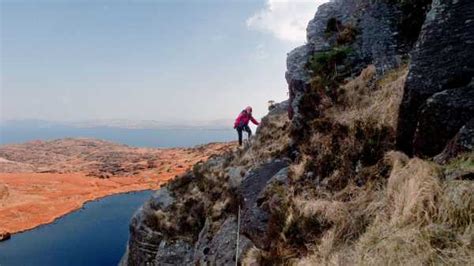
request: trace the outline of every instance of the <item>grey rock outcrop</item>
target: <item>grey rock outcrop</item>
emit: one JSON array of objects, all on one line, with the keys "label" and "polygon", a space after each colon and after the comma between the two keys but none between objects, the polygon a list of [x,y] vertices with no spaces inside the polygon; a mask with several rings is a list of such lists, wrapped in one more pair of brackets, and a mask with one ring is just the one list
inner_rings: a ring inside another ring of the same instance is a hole
[{"label": "grey rock outcrop", "polygon": [[468,152],[472,152],[474,149],[474,118],[467,123],[463,126],[455,136],[448,144],[443,151],[443,152],[438,155],[434,158],[436,162],[442,164],[447,162],[451,159],[456,157],[457,155]]},{"label": "grey rock outcrop", "polygon": [[[351,52],[347,59],[350,76],[354,76],[359,74],[361,70],[369,64],[375,64],[378,73],[383,73],[401,64],[401,51],[404,46],[398,37],[398,32],[397,24],[400,19],[400,11],[397,5],[390,4],[386,1],[354,0],[336,0],[319,6],[315,16],[309,23],[307,29],[307,44],[299,47],[289,53],[287,59],[287,70],[285,75],[288,85],[290,105],[289,116],[292,121],[293,131],[304,131],[305,123],[309,120],[302,107],[302,100],[310,89],[311,74],[306,66],[314,54],[328,51],[337,45],[337,40],[328,36],[327,31],[328,21],[334,19],[343,25],[349,25],[357,31],[355,38],[352,42],[346,45],[350,47]],[[319,100],[314,100],[312,109],[318,109]]]},{"label": "grey rock outcrop", "polygon": [[289,172],[289,168],[287,167],[285,167],[280,170],[268,181],[267,182],[267,186],[274,183],[284,185],[288,185],[289,183],[289,177],[288,179]]},{"label": "grey rock outcrop", "polygon": [[[450,90],[462,90],[465,95],[464,105],[472,105],[473,99],[470,90],[465,88],[471,81],[474,75],[474,3],[470,0],[434,0],[428,14],[418,41],[412,55],[412,59],[408,76],[405,86],[403,99],[400,109],[397,134],[397,147],[408,154],[414,153],[423,156],[433,156],[442,151],[444,146],[472,116],[467,115],[452,125],[447,121],[442,121],[445,117],[441,112],[449,112],[450,104],[446,103],[445,108],[431,111],[439,112],[429,114],[430,101],[437,100],[439,109],[439,98],[443,97],[447,101],[450,96],[462,98],[461,92],[454,92]],[[426,123],[427,116],[432,117],[431,122],[440,124],[436,133],[440,135],[440,139],[430,138],[423,141],[421,138],[435,133],[431,132],[431,126]],[[446,96],[432,96],[436,93],[446,90]],[[441,116],[441,120],[434,119],[435,116]],[[418,143],[414,150],[413,143]],[[419,146],[422,141],[423,147]]]},{"label": "grey rock outcrop", "polygon": [[155,192],[152,196],[149,202],[151,208],[155,210],[160,209],[164,209],[168,208],[171,204],[173,204],[175,200],[173,196],[171,194],[168,188],[165,187]]},{"label": "grey rock outcrop", "polygon": [[267,211],[263,209],[258,199],[261,198],[261,193],[265,190],[268,181],[278,173],[281,169],[286,167],[287,163],[281,160],[276,160],[266,164],[248,174],[243,181],[241,186],[239,189],[239,194],[242,198],[242,216],[241,220],[242,225],[241,232],[246,236],[259,248],[266,248],[267,242],[266,235],[268,227],[268,223],[269,215]]},{"label": "grey rock outcrop", "polygon": [[[200,233],[199,238],[195,245],[194,258],[194,265],[235,265],[236,246],[237,236],[237,220],[235,216],[229,216],[222,224],[218,231],[213,235],[211,234],[208,220]],[[243,235],[239,235],[239,250],[238,252],[240,260],[242,254],[243,254],[253,246],[253,244],[248,238]]]},{"label": "grey rock outcrop", "polygon": [[451,90],[445,90],[435,94],[431,97],[427,99],[426,103],[422,106],[419,115],[417,129],[414,136],[413,146],[415,154],[421,154],[430,156],[434,156],[444,149],[449,140],[453,138],[459,130],[466,122],[474,118],[474,83],[473,85]]},{"label": "grey rock outcrop", "polygon": [[182,240],[180,240],[169,242],[165,240],[162,240],[159,246],[155,257],[153,261],[153,265],[161,266],[181,265],[191,265],[193,261],[193,247],[188,243]]},{"label": "grey rock outcrop", "polygon": [[[163,237],[161,233],[154,230],[153,227],[148,224],[148,217],[153,215],[153,212],[158,209],[166,210],[174,201],[174,199],[171,195],[170,191],[166,188],[162,188],[155,193],[150,200],[137,210],[131,220],[130,227],[130,233],[129,242],[125,256],[122,258],[121,265],[143,265],[154,261],[160,248]],[[164,250],[162,246],[160,250]]]},{"label": "grey rock outcrop", "polygon": [[228,171],[228,175],[229,177],[228,182],[230,187],[233,188],[238,188],[242,182],[245,171],[243,167],[231,167]]}]

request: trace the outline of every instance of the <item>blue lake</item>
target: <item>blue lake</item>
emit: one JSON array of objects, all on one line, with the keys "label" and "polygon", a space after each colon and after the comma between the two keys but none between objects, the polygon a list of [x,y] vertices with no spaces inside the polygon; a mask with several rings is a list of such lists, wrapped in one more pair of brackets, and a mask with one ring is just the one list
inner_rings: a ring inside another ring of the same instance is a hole
[{"label": "blue lake", "polygon": [[84,208],[63,217],[51,224],[45,225],[29,231],[13,235],[11,239],[0,243],[0,266],[21,265],[117,265],[125,249],[128,238],[128,230],[129,222],[133,214],[151,195],[153,191],[142,191],[115,195],[85,204]]}]

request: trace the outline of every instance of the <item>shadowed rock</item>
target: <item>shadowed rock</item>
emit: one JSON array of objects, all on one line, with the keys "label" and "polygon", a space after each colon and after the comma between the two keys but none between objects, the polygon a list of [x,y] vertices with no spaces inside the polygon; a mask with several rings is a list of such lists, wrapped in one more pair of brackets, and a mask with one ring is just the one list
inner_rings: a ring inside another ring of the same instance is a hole
[{"label": "shadowed rock", "polygon": [[262,209],[258,201],[259,197],[264,190],[269,180],[283,168],[287,166],[286,162],[280,160],[276,160],[262,166],[248,174],[243,181],[239,190],[242,200],[241,232],[251,240],[258,248],[266,248],[266,237],[269,215],[266,211]]},{"label": "shadowed rock", "polygon": [[[194,254],[194,265],[235,265],[235,257],[237,226],[237,221],[236,217],[232,215],[225,220],[217,232],[212,237],[212,233],[209,230],[209,221],[207,221],[199,236],[199,240],[196,242]],[[246,237],[240,234],[239,239],[239,259],[241,259],[241,255],[251,248],[254,244]]]},{"label": "shadowed rock", "polygon": [[[413,153],[424,156],[433,156],[442,151],[445,145],[472,116],[456,117],[456,122],[452,124],[444,119],[448,117],[442,113],[450,111],[451,106],[448,101],[450,97],[465,98],[463,105],[467,104],[472,105],[473,98],[469,88],[466,88],[474,76],[474,3],[470,0],[443,1],[435,0],[432,5],[422,29],[418,42],[412,54],[412,59],[406,83],[398,121],[397,138],[397,147],[408,154]],[[434,104],[427,103],[427,99],[437,93],[446,90],[460,90],[460,92],[445,91],[446,96],[435,96],[437,110],[426,108],[422,110],[424,106]],[[440,124],[436,128],[439,139],[433,138],[432,125],[427,124],[428,117],[430,117],[430,123]],[[420,139],[426,136],[430,138],[425,140]],[[414,150],[412,145],[416,142]]]},{"label": "shadowed rock", "polygon": [[446,144],[459,130],[465,123],[474,117],[474,84],[460,89],[446,90],[435,94],[427,100],[425,104],[420,111],[418,125],[414,137],[413,143],[414,153],[424,155],[433,156],[442,151]]},{"label": "shadowed rock", "polygon": [[462,127],[452,140],[451,140],[443,151],[443,152],[436,156],[435,159],[436,162],[441,164],[446,162],[460,154],[473,151],[474,149],[474,117],[467,124]]}]

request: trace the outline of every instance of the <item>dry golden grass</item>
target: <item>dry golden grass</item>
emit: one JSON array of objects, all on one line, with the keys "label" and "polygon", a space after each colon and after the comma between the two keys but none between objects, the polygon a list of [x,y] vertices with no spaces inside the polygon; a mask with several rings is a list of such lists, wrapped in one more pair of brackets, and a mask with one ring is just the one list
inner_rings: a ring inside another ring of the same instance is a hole
[{"label": "dry golden grass", "polygon": [[440,196],[442,191],[440,183],[441,169],[434,164],[417,158],[409,160],[407,164],[403,166],[401,162],[395,162],[387,185],[387,201],[386,205],[390,211],[390,215],[389,220],[391,224],[401,225],[418,222],[426,224],[433,222],[433,218],[436,214],[437,208],[437,200]]},{"label": "dry golden grass", "polygon": [[356,239],[363,233],[368,222],[373,220],[377,213],[381,211],[383,194],[378,187],[369,185],[365,188],[361,188],[353,185],[349,185],[341,192],[331,195],[321,193],[322,198],[304,199],[297,197],[293,200],[295,210],[300,214],[301,219],[317,219],[331,226],[312,247],[309,255],[305,257],[292,261],[291,264],[300,265],[353,265],[352,259],[354,251],[353,244]]},{"label": "dry golden grass", "polygon": [[306,164],[307,164],[309,159],[308,156],[303,156],[299,163],[293,164],[290,165],[289,170],[289,176],[295,181],[296,181],[303,177],[305,169],[306,169]]},{"label": "dry golden grass", "polygon": [[261,262],[262,258],[266,256],[265,252],[255,247],[249,249],[245,255],[244,255],[242,260],[241,263],[244,266],[256,266],[261,265]]},{"label": "dry golden grass", "polygon": [[368,185],[362,188],[350,185],[341,192],[316,198],[305,198],[297,197],[293,199],[294,210],[300,214],[300,218],[323,220],[332,225],[313,245],[309,255],[288,262],[295,265],[425,265],[429,264],[466,265],[474,265],[474,183],[470,181],[443,181],[441,166],[416,158],[410,159],[400,152],[388,152],[385,159],[392,167],[391,173],[386,185]]},{"label": "dry golden grass", "polygon": [[[369,66],[355,79],[343,85],[344,92],[340,102],[325,110],[325,117],[319,120],[304,147],[299,163],[290,166],[290,174],[299,192],[291,201],[288,217],[293,217],[285,223],[306,223],[305,221],[318,220],[322,230],[315,240],[313,234],[301,248],[309,251],[298,258],[288,260],[288,264],[305,265],[420,265],[431,264],[474,265],[474,186],[472,181],[445,181],[443,170],[462,169],[470,169],[473,160],[460,160],[444,167],[429,161],[409,157],[399,152],[388,151],[392,140],[388,134],[395,132],[399,106],[408,70],[406,66],[393,70],[377,80],[374,66]],[[367,153],[375,158],[371,163],[355,167],[347,163],[350,158],[363,158],[355,150],[380,149],[381,153]],[[309,171],[314,171],[330,185],[313,188],[306,176]],[[387,140],[379,141],[377,128],[386,133]],[[364,186],[355,186],[357,178],[364,178]],[[345,181],[335,190],[333,179]],[[331,170],[324,172],[324,166]],[[348,126],[348,130],[338,125]]]},{"label": "dry golden grass", "polygon": [[395,161],[394,166],[387,185],[384,211],[379,213],[373,223],[361,237],[355,247],[355,256],[357,264],[364,265],[424,265],[429,264],[470,265],[474,264],[473,251],[473,242],[474,234],[472,222],[474,213],[474,187],[471,181],[452,181],[443,183],[440,167],[430,162],[415,158],[410,160],[403,166],[403,163]]},{"label": "dry golden grass", "polygon": [[[379,127],[386,126],[396,128],[399,107],[403,93],[404,85],[408,71],[407,67],[403,66],[388,73],[381,79],[374,84],[375,67],[372,65],[364,69],[360,75],[343,86],[344,96],[342,105],[335,106],[333,109],[328,111],[329,116],[339,123],[353,127],[356,121],[360,121],[373,124]],[[374,86],[371,85],[373,82]]]}]

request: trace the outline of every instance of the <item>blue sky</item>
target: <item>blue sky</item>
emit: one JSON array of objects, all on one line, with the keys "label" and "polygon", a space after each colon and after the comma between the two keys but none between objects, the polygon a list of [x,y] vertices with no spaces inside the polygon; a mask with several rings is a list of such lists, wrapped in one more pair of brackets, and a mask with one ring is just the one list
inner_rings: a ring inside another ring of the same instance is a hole
[{"label": "blue sky", "polygon": [[1,1],[1,119],[41,119],[66,121],[102,119],[161,120],[210,120],[234,117],[245,105],[253,105],[257,118],[265,115],[268,100],[282,101],[287,97],[287,89],[284,77],[286,53],[295,47],[304,43],[304,28],[317,9],[318,1],[278,1],[274,0],[248,1],[170,1],[68,1],[64,0],[36,1]]}]

